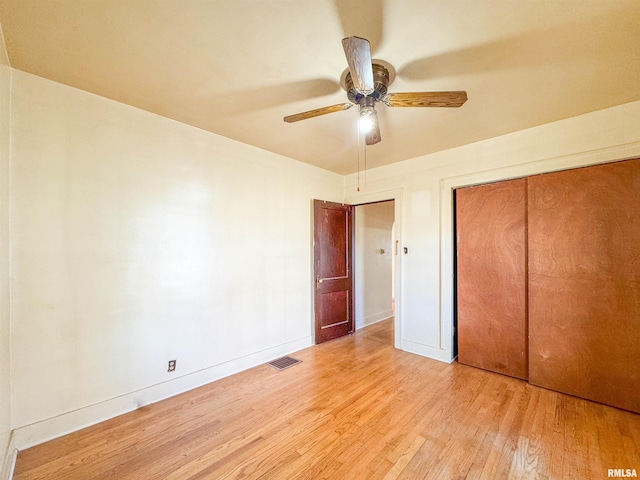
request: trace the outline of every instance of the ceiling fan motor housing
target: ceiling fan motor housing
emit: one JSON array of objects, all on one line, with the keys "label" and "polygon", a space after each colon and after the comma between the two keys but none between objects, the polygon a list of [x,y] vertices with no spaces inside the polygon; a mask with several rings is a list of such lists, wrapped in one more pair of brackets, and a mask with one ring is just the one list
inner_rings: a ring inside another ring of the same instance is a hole
[{"label": "ceiling fan motor housing", "polygon": [[[347,73],[344,81],[348,99],[352,102],[359,105],[373,104],[374,102],[381,101],[387,93],[387,89],[390,77],[388,70],[383,66],[374,62],[372,65],[374,82],[374,91],[368,95],[361,94],[354,86],[350,73]],[[366,99],[373,99],[373,101]]]}]

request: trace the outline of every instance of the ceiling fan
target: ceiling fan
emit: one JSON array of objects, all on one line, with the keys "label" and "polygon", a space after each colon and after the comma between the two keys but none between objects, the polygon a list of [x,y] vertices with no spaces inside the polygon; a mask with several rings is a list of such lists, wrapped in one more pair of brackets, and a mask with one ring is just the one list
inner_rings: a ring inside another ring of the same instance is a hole
[{"label": "ceiling fan", "polygon": [[388,93],[387,89],[391,79],[389,71],[384,65],[372,62],[369,41],[355,36],[342,39],[343,46],[349,67],[343,83],[349,102],[338,104],[284,117],[284,121],[290,123],[348,109],[356,105],[359,106],[360,129],[364,133],[366,146],[378,143],[381,139],[375,105],[378,101],[390,107],[460,107],[467,99],[467,93],[462,91],[420,92]]}]

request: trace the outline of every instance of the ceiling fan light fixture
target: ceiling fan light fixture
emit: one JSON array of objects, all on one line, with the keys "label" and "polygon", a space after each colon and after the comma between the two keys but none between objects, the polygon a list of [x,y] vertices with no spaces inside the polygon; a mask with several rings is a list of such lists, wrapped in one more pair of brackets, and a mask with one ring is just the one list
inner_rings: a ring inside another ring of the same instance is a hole
[{"label": "ceiling fan light fixture", "polygon": [[361,106],[359,114],[359,124],[360,132],[364,134],[368,133],[373,130],[378,122],[377,115],[375,110],[373,106]]}]

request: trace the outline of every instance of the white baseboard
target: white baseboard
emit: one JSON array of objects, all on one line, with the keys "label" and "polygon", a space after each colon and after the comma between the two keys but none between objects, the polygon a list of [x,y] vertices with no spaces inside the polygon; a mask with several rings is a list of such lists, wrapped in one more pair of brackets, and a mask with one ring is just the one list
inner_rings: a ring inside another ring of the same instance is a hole
[{"label": "white baseboard", "polygon": [[401,350],[416,354],[446,363],[452,363],[451,352],[435,347],[403,339],[401,343]]},{"label": "white baseboard", "polygon": [[15,429],[12,434],[14,449],[21,450],[31,447],[129,412],[139,408],[179,394],[270,361],[274,359],[308,347],[312,345],[312,337],[308,336],[258,352],[238,358],[158,384],[73,411],[64,414]]},{"label": "white baseboard", "polygon": [[15,447],[14,436],[13,431],[9,437],[8,443],[3,457],[0,472],[0,480],[10,480],[12,479],[18,452],[17,448]]},{"label": "white baseboard", "polygon": [[365,327],[383,320],[393,317],[393,310],[390,309],[385,311],[372,315],[360,319],[356,318],[356,330],[358,330]]}]

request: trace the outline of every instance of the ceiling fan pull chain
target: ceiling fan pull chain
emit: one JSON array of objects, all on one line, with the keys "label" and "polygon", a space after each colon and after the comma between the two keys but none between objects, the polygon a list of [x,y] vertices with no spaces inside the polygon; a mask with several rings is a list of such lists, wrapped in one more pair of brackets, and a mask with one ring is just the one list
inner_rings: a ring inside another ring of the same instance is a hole
[{"label": "ceiling fan pull chain", "polygon": [[364,149],[364,170],[363,174],[364,178],[364,186],[366,189],[367,179],[367,148],[366,141],[363,147]]},{"label": "ceiling fan pull chain", "polygon": [[356,128],[357,132],[357,192],[360,192],[360,150],[361,136],[360,127]]}]

